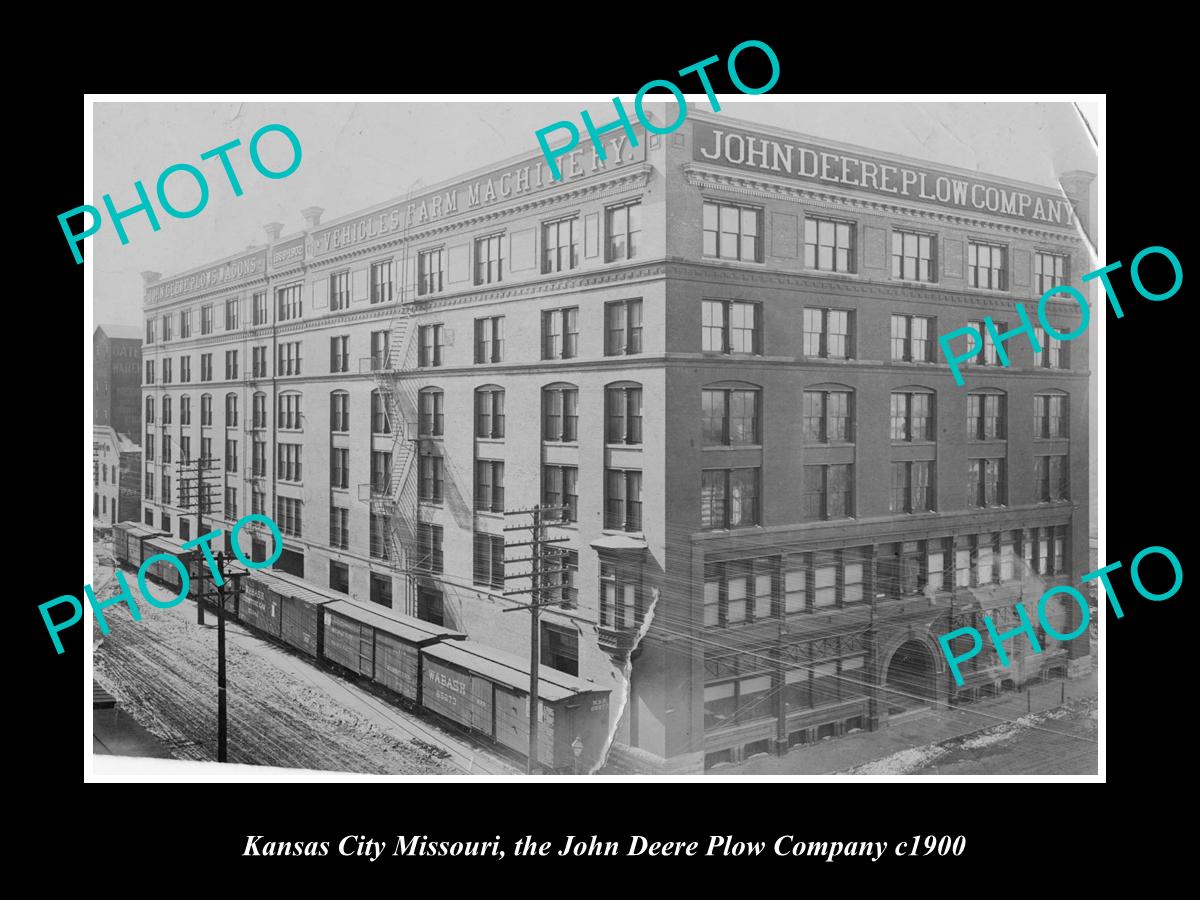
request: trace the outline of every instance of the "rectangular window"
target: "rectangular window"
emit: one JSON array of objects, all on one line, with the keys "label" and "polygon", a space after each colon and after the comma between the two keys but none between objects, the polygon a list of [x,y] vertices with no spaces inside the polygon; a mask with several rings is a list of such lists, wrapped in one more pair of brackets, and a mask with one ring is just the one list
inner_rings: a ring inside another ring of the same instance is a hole
[{"label": "rectangular window", "polygon": [[842,359],[853,358],[851,338],[851,311],[813,308],[805,308],[803,313],[804,341],[804,355],[808,357]]},{"label": "rectangular window", "polygon": [[701,485],[701,528],[707,530],[736,528],[760,524],[759,507],[759,486],[760,470],[756,468],[703,470]]},{"label": "rectangular window", "polygon": [[1068,262],[1066,256],[1046,252],[1034,251],[1034,286],[1039,296],[1053,288],[1067,284],[1068,280]]},{"label": "rectangular window", "polygon": [[284,497],[276,497],[276,513],[275,520],[282,534],[297,537],[302,537],[302,520],[303,502],[299,499]]},{"label": "rectangular window", "polygon": [[338,489],[349,489],[349,448],[331,448],[330,462],[331,466],[331,488]]},{"label": "rectangular window", "polygon": [[302,296],[303,284],[295,284],[285,287],[276,289],[277,307],[277,321],[283,321],[300,318],[302,310]]},{"label": "rectangular window", "polygon": [[180,338],[182,339],[191,337],[191,310],[181,310],[179,313],[180,329]]},{"label": "rectangular window", "polygon": [[1068,399],[1066,395],[1049,394],[1049,395],[1034,395],[1034,437],[1047,439],[1052,438],[1064,438],[1069,437],[1067,409]]},{"label": "rectangular window", "polygon": [[[980,365],[995,366],[1000,364],[996,345],[989,330],[983,320],[973,320],[966,323],[971,327],[976,329],[980,334],[983,346],[979,354],[966,362],[972,365]],[[992,322],[997,333],[1002,334],[1008,330],[1006,322]]]},{"label": "rectangular window", "polygon": [[286,393],[279,396],[278,407],[277,428],[282,429],[297,430],[302,428],[301,405],[301,395],[296,393]]},{"label": "rectangular window", "polygon": [[443,435],[444,427],[444,396],[441,390],[421,390],[419,397],[419,419],[418,426],[419,436],[426,437],[434,437]]},{"label": "rectangular window", "polygon": [[475,392],[476,406],[476,437],[486,439],[503,438],[505,434],[504,393],[502,389],[480,389]]},{"label": "rectangular window", "polygon": [[892,249],[891,262],[893,278],[910,281],[929,282],[936,281],[936,235],[898,230],[892,232]]},{"label": "rectangular window", "polygon": [[[251,512],[255,514],[265,515],[265,502],[266,496],[265,491],[255,486],[252,491],[252,507]],[[263,556],[254,558],[260,561],[265,558],[265,553]]]},{"label": "rectangular window", "polygon": [[565,511],[560,514],[563,521],[572,522],[578,521],[578,467],[570,466],[549,465],[544,468],[543,487],[543,505],[554,507],[565,507]]},{"label": "rectangular window", "polygon": [[609,356],[638,354],[642,352],[642,299],[632,299],[605,303],[606,341],[605,353]]},{"label": "rectangular window", "polygon": [[474,324],[475,334],[475,363],[493,363],[502,361],[504,340],[503,335],[504,316],[496,316],[476,319]]},{"label": "rectangular window", "polygon": [[371,485],[373,494],[384,495],[391,494],[391,474],[393,454],[389,451],[372,450],[370,459],[371,465]]},{"label": "rectangular window", "polygon": [[498,589],[503,588],[505,571],[504,560],[504,541],[502,536],[482,534],[477,532],[474,536],[473,557],[473,583]]},{"label": "rectangular window", "polygon": [[265,394],[261,393],[257,393],[253,396],[252,405],[252,428],[257,429],[267,428],[267,398]]},{"label": "rectangular window", "polygon": [[201,307],[201,335],[207,335],[212,333],[214,325],[213,304],[206,304]]},{"label": "rectangular window", "polygon": [[229,350],[225,352],[225,380],[234,380],[238,378],[238,350]]},{"label": "rectangular window", "polygon": [[578,676],[579,661],[578,634],[574,631],[544,621],[541,625],[540,648],[540,664],[563,672],[572,676]]},{"label": "rectangular window", "polygon": [[916,361],[927,362],[932,361],[932,350],[935,334],[935,320],[930,317],[903,315],[891,315],[891,348],[893,361]]},{"label": "rectangular window", "polygon": [[1005,471],[1007,461],[1003,458],[969,460],[968,479],[969,507],[990,507],[1006,505],[1007,497]]},{"label": "rectangular window", "polygon": [[833,465],[804,466],[803,516],[807,520],[821,520],[847,518],[853,516],[853,464]]},{"label": "rectangular window", "polygon": [[776,573],[779,567],[778,557],[766,557],[757,559],[705,564],[704,621],[706,626],[719,627],[770,618],[778,614],[775,597]]},{"label": "rectangular window", "polygon": [[606,469],[606,528],[630,532],[640,532],[642,528],[642,471],[636,470]]},{"label": "rectangular window", "polygon": [[388,414],[387,406],[384,396],[379,389],[371,393],[371,426],[373,434],[390,434],[390,420]]},{"label": "rectangular window", "polygon": [[212,352],[200,355],[200,382],[208,382],[213,380],[213,369],[212,364],[213,356]]},{"label": "rectangular window", "polygon": [[805,391],[803,397],[803,429],[806,443],[847,443],[854,441],[853,414],[853,393],[845,391]]},{"label": "rectangular window", "polygon": [[601,562],[600,575],[600,626],[610,628],[635,628],[641,618],[641,574],[640,567],[627,567],[608,562]]},{"label": "rectangular window", "polygon": [[231,520],[235,520],[238,518],[237,499],[237,487],[225,487],[225,504],[224,517]]},{"label": "rectangular window", "polygon": [[334,560],[330,560],[329,567],[329,586],[331,590],[346,594],[349,594],[349,572],[347,564]]},{"label": "rectangular window", "polygon": [[426,523],[418,523],[417,533],[418,545],[418,556],[415,567],[420,571],[433,574],[441,574],[444,569],[443,540],[443,526]]},{"label": "rectangular window", "polygon": [[1042,351],[1034,351],[1034,366],[1055,369],[1070,369],[1070,346],[1068,341],[1053,337],[1047,334],[1044,328],[1039,325],[1035,327],[1038,344],[1042,347]]},{"label": "rectangular window", "polygon": [[419,456],[419,496],[421,500],[436,503],[442,502],[444,498],[444,464],[443,457],[429,454]]},{"label": "rectangular window", "polygon": [[548,388],[543,391],[543,437],[545,441],[564,442],[573,442],[577,441],[578,413],[578,390],[574,388]]},{"label": "rectangular window", "polygon": [[349,509],[331,505],[330,510],[330,542],[333,547],[341,549],[349,549]]},{"label": "rectangular window", "polygon": [[[164,314],[162,317],[162,340],[165,342],[172,339],[172,319],[170,314]],[[148,341],[148,343],[152,343],[154,341]]]},{"label": "rectangular window", "polygon": [[443,354],[443,326],[439,324],[419,326],[419,353],[418,366],[423,367],[441,366]]},{"label": "rectangular window", "polygon": [[702,433],[704,446],[721,446],[752,445],[760,443],[759,420],[760,394],[758,390],[706,389],[702,391]]},{"label": "rectangular window", "polygon": [[303,448],[301,444],[279,443],[277,446],[278,454],[276,475],[280,481],[297,483],[302,481],[302,452]]},{"label": "rectangular window", "polygon": [[252,477],[258,478],[262,478],[266,476],[266,442],[256,438],[252,443]]},{"label": "rectangular window", "polygon": [[253,295],[253,325],[257,326],[267,324],[268,320],[267,292],[263,292],[258,292]]},{"label": "rectangular window", "polygon": [[370,332],[370,361],[371,371],[378,371],[391,368],[392,364],[390,357],[390,330],[380,330]]},{"label": "rectangular window", "polygon": [[542,359],[567,359],[576,357],[578,353],[578,306],[564,309],[547,310],[542,313]]},{"label": "rectangular window", "polygon": [[180,379],[181,383],[191,383],[191,365],[190,367],[191,356],[180,356]]},{"label": "rectangular window", "polygon": [[579,264],[580,225],[578,215],[542,224],[542,242],[543,250],[542,273],[546,274],[565,271],[576,268]]},{"label": "rectangular window", "polygon": [[351,295],[349,271],[342,271],[331,274],[330,281],[329,305],[331,312],[349,308]]},{"label": "rectangular window", "polygon": [[703,256],[712,258],[758,262],[762,260],[761,226],[762,209],[719,203],[705,202],[703,208]]},{"label": "rectangular window", "polygon": [[833,272],[852,273],[856,271],[855,247],[855,223],[812,217],[805,217],[804,249],[804,263],[806,268]]},{"label": "rectangular window", "polygon": [[378,573],[371,573],[369,581],[369,598],[372,603],[390,608],[393,602],[392,587],[392,580],[390,576]]},{"label": "rectangular window", "polygon": [[564,608],[572,608],[578,605],[578,551],[559,548],[556,566],[553,561],[547,574],[551,586],[547,588],[546,597],[548,601],[559,601]]},{"label": "rectangular window", "polygon": [[444,249],[439,248],[422,251],[418,254],[418,294],[424,295],[442,291],[445,272]]},{"label": "rectangular window", "polygon": [[475,284],[479,285],[501,281],[503,273],[503,253],[502,249],[503,237],[502,233],[475,239]]},{"label": "rectangular window", "polygon": [[724,301],[704,300],[702,308],[702,351],[729,354],[761,354],[761,304],[743,301]]},{"label": "rectangular window", "polygon": [[1006,435],[1006,396],[998,393],[969,394],[967,400],[968,404],[967,417],[968,438],[972,440],[997,440],[1004,439]]},{"label": "rectangular window", "polygon": [[201,396],[200,412],[201,426],[210,426],[213,424],[212,411],[212,398],[210,394],[206,394]]},{"label": "rectangular window", "polygon": [[[163,358],[162,363],[162,381],[164,384],[168,384],[172,383],[172,358]],[[234,377],[236,377],[236,364],[235,367],[235,373]],[[235,353],[235,361],[236,359],[236,351]]]},{"label": "rectangular window", "polygon": [[230,331],[238,328],[238,315],[239,301],[235,298],[231,298],[225,302],[225,330]]},{"label": "rectangular window", "polygon": [[301,374],[301,341],[282,343],[278,344],[278,363],[276,372],[277,376],[296,375]]},{"label": "rectangular window", "polygon": [[330,373],[342,373],[349,372],[349,336],[336,336],[330,338]]},{"label": "rectangular window", "polygon": [[392,263],[390,259],[372,263],[370,269],[370,280],[371,286],[370,303],[390,303],[393,298]]},{"label": "rectangular window", "polygon": [[504,462],[493,460],[476,460],[475,509],[481,511],[504,512]]},{"label": "rectangular window", "polygon": [[998,290],[1007,290],[1007,251],[1004,246],[974,241],[969,241],[968,246],[968,283],[970,287]]},{"label": "rectangular window", "polygon": [[606,441],[611,444],[642,444],[642,387],[614,387],[606,389],[607,423]]},{"label": "rectangular window", "polygon": [[228,438],[225,442],[225,471],[231,473],[236,473],[238,470],[238,441]]},{"label": "rectangular window", "polygon": [[391,523],[391,517],[386,515],[372,512],[369,516],[369,555],[373,558],[386,560],[390,559]]},{"label": "rectangular window", "polygon": [[1054,502],[1070,500],[1069,470],[1069,461],[1067,455],[1035,456],[1035,483],[1037,487],[1039,502]]},{"label": "rectangular window", "polygon": [[252,374],[254,378],[263,378],[267,377],[268,371],[268,362],[267,358],[268,348],[265,346],[256,346],[252,348]]},{"label": "rectangular window", "polygon": [[641,227],[641,201],[632,202],[606,208],[605,212],[606,232],[606,262],[610,262],[635,258],[639,255]]},{"label": "rectangular window", "polygon": [[933,394],[924,392],[894,392],[891,396],[891,440],[895,442],[932,441],[934,437]]},{"label": "rectangular window", "polygon": [[890,511],[894,513],[912,513],[930,511],[933,507],[934,492],[932,487],[933,469],[934,463],[930,459],[920,461],[893,462],[890,501]]}]

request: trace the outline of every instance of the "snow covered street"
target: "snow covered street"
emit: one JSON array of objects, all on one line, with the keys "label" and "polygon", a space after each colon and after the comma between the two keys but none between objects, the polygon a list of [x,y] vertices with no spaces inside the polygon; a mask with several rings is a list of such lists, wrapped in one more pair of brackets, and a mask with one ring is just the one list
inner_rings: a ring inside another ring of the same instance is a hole
[{"label": "snow covered street", "polygon": [[[413,775],[510,774],[520,771],[517,766],[491,752],[466,735],[408,713],[377,696],[322,669],[303,657],[247,632],[241,625],[226,621],[230,762],[324,770]],[[189,601],[167,610],[141,605],[142,621],[133,623],[124,604],[108,609],[111,634],[103,639],[94,625],[94,677],[135,721],[163,741],[177,758],[208,761],[216,759],[216,616],[207,611],[205,626],[197,625],[195,605]],[[115,595],[116,585],[111,567],[98,567],[93,585],[99,599]],[[171,595],[168,589],[155,585],[156,596]],[[97,544],[97,556],[109,555]]]}]

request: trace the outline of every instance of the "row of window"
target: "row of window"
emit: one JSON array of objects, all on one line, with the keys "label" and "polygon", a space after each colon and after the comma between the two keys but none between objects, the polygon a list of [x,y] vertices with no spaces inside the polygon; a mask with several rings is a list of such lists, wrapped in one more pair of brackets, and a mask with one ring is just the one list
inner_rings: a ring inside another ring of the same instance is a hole
[{"label": "row of window", "polygon": [[[763,228],[764,210],[760,207],[728,203],[706,202],[703,207],[702,254],[715,259],[760,262],[764,260]],[[804,218],[803,264],[807,269],[854,274],[857,270],[857,222],[832,217],[809,215]],[[938,236],[933,233],[893,227],[891,247],[891,274],[894,279],[918,282],[936,282],[938,278],[937,252]],[[1009,280],[1008,249],[1005,245],[979,240],[968,240],[967,282],[970,287],[1007,291]],[[1066,284],[1069,276],[1067,255],[1037,249],[1034,253],[1034,286],[1039,295],[1052,288]]]}]

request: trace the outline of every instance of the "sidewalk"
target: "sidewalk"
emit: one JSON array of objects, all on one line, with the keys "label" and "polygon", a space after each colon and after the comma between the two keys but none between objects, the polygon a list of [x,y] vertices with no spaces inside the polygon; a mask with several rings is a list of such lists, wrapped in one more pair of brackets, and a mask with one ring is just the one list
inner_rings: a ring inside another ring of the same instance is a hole
[{"label": "sidewalk", "polygon": [[1013,692],[965,706],[948,709],[942,707],[929,713],[874,731],[825,740],[817,744],[795,748],[785,756],[759,755],[738,765],[713,767],[707,775],[806,775],[831,774],[905,750],[954,738],[1035,712],[1051,709],[1060,705],[1065,683],[1065,698],[1094,697],[1097,693],[1097,679],[1094,671],[1083,677],[1066,681],[1057,680],[1034,686],[1027,692]]},{"label": "sidewalk", "polygon": [[93,754],[168,759],[175,758],[166,745],[121,710],[119,705],[108,709],[93,709]]}]

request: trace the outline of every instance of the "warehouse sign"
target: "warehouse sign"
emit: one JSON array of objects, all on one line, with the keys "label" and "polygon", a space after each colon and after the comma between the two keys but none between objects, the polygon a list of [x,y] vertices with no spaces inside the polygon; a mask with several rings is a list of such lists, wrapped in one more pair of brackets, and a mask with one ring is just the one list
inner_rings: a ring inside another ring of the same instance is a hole
[{"label": "warehouse sign", "polygon": [[262,276],[266,271],[266,250],[264,249],[247,256],[153,285],[146,290],[146,302],[153,303],[197,291],[222,287],[245,279]]},{"label": "warehouse sign", "polygon": [[903,165],[876,157],[853,155],[816,144],[780,140],[761,134],[738,130],[720,129],[699,121],[694,128],[694,160],[781,175],[818,184],[844,186],[971,211],[982,212],[1028,221],[1073,227],[1074,217],[1070,201],[1061,195],[1017,189],[994,182],[945,174],[924,167]]},{"label": "warehouse sign", "polygon": [[[563,183],[554,181],[547,167],[541,159],[508,166],[454,186],[395,203],[375,212],[317,231],[313,236],[313,248],[316,256],[337,252],[365,243],[400,234],[406,230],[542,192]],[[579,148],[564,157],[563,168],[566,182],[578,181],[645,158],[645,140],[631,143],[624,134],[608,138],[606,157],[601,157],[592,149]]]}]

